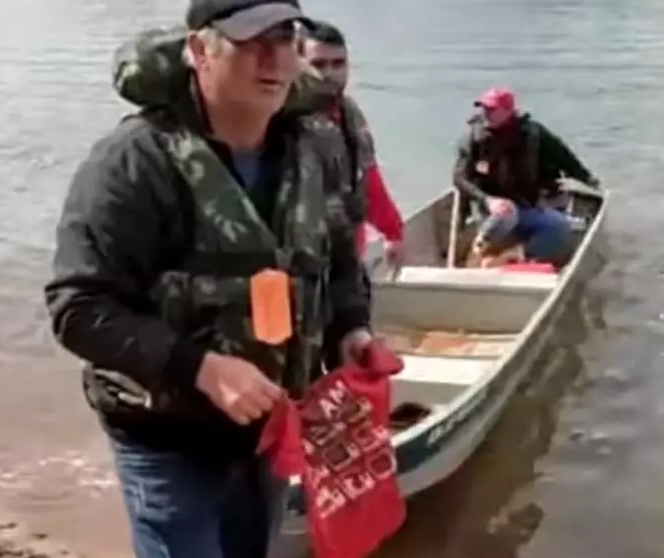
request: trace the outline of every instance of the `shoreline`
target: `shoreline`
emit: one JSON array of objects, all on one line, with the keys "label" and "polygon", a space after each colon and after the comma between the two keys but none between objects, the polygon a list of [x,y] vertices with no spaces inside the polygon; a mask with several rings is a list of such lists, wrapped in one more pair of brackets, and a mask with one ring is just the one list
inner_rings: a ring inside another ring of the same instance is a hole
[{"label": "shoreline", "polygon": [[0,521],[0,558],[54,558],[58,557],[79,558],[85,558],[85,556],[69,550],[55,539],[44,533],[33,533],[29,531],[16,522],[12,521]]}]

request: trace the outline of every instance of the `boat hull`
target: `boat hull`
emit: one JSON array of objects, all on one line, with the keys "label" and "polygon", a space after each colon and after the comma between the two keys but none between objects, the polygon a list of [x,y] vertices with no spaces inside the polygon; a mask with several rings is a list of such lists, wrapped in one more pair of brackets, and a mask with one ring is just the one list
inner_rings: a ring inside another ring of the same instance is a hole
[{"label": "boat hull", "polygon": [[[523,381],[527,379],[562,314],[570,301],[577,298],[588,281],[602,269],[606,260],[607,247],[604,232],[606,203],[606,198],[580,244],[574,257],[555,288],[546,298],[525,327],[515,348],[500,361],[495,374],[456,410],[433,421],[414,436],[400,441],[398,434],[394,441],[399,470],[399,484],[403,495],[407,497],[422,491],[452,475],[481,445],[503,412],[511,397]],[[308,548],[303,495],[299,485],[294,485],[289,492],[281,534],[273,549],[274,557],[292,557],[303,554]]]}]

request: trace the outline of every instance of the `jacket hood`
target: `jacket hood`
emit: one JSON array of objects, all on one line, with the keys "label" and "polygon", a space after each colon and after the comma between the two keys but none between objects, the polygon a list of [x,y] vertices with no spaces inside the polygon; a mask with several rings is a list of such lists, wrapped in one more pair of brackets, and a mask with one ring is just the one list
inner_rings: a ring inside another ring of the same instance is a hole
[{"label": "jacket hood", "polygon": [[[183,52],[186,42],[187,28],[183,26],[153,29],[142,32],[120,45],[114,55],[112,71],[112,85],[121,98],[143,108],[167,107],[175,102],[182,90],[187,87],[192,73],[183,60]],[[307,72],[302,72],[290,88],[283,111],[290,114],[303,115],[324,110],[339,97],[337,86]]]}]

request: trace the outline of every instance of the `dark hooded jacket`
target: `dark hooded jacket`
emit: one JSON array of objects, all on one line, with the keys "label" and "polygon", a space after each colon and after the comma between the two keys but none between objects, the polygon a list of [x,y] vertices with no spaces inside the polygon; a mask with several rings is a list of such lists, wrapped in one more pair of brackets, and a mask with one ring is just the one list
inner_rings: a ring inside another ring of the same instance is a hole
[{"label": "dark hooded jacket", "polygon": [[566,144],[543,125],[526,114],[522,114],[499,130],[491,130],[486,127],[482,116],[478,115],[469,120],[470,131],[460,141],[453,173],[454,185],[484,207],[488,196],[507,198],[521,205],[530,206],[536,204],[542,193],[556,191],[558,180],[567,177],[586,183],[592,178],[591,174]]},{"label": "dark hooded jacket", "polygon": [[[123,98],[140,106],[140,112],[125,118],[111,134],[99,141],[74,176],[59,222],[52,278],[45,287],[46,299],[56,337],[67,349],[85,361],[84,382],[87,397],[113,436],[126,437],[169,449],[198,449],[227,458],[253,454],[260,424],[240,428],[212,406],[193,385],[204,354],[211,349],[244,357],[257,356],[273,378],[298,392],[309,371],[298,366],[299,378],[289,377],[288,359],[307,356],[307,363],[317,362],[318,325],[344,332],[369,325],[369,303],[355,247],[354,228],[345,211],[342,197],[352,188],[339,166],[343,148],[332,127],[294,112],[283,111],[270,122],[259,185],[241,195],[242,178],[235,172],[228,148],[206,137],[206,122],[191,76],[184,66],[169,67],[169,60],[179,59],[184,39],[180,29],[143,34],[119,49],[114,70],[114,86]],[[245,319],[248,273],[262,261],[288,269],[293,284],[307,287],[295,290],[297,343],[266,348],[243,336],[248,327]],[[297,250],[269,253],[276,238]],[[224,188],[224,204],[210,196],[217,186]],[[296,308],[315,309],[313,319],[301,314]],[[300,223],[321,214],[313,227]],[[242,196],[247,195],[256,210],[248,210]]]}]

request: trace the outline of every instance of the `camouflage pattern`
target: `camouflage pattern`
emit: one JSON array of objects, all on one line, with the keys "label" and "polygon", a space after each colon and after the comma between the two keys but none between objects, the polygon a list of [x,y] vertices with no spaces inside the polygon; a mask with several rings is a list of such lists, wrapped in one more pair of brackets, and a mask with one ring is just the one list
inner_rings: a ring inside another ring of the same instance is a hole
[{"label": "camouflage pattern", "polygon": [[[285,170],[271,224],[264,222],[242,188],[202,138],[183,127],[174,131],[163,131],[162,137],[167,152],[192,189],[198,212],[194,255],[183,270],[166,272],[160,279],[153,294],[165,319],[174,327],[189,335],[196,342],[225,354],[235,355],[252,361],[271,377],[297,392],[307,383],[308,375],[319,361],[323,329],[326,319],[323,295],[326,281],[329,234],[323,173],[315,143],[303,138],[292,145],[298,163]],[[266,260],[291,275],[291,297],[293,304],[294,338],[279,346],[270,346],[255,339],[249,315],[249,278],[266,266]],[[229,268],[240,253],[250,263],[248,273],[235,276]],[[218,262],[219,274],[200,269],[196,261]],[[279,237],[272,231],[281,231]]]},{"label": "camouflage pattern", "polygon": [[114,55],[112,70],[112,84],[120,97],[130,102],[143,107],[167,106],[173,101],[175,93],[188,79],[189,72],[182,59],[188,29],[182,25],[170,28],[147,30],[128,40],[117,49]]},{"label": "camouflage pattern", "polygon": [[[191,338],[198,344],[248,359],[296,394],[307,384],[309,373],[319,366],[323,327],[327,319],[327,262],[330,233],[352,237],[354,230],[347,206],[354,189],[352,177],[347,171],[345,145],[339,129],[323,112],[337,96],[331,85],[307,74],[302,74],[289,93],[284,111],[298,119],[300,134],[288,140],[286,160],[298,162],[285,169],[271,224],[264,222],[240,185],[203,139],[184,126],[167,126],[160,130],[160,138],[166,151],[193,191],[197,214],[194,253],[181,269],[168,271],[160,277],[151,294],[161,314],[174,329]],[[178,108],[176,93],[190,81],[190,72],[181,58],[187,30],[179,27],[143,32],[116,51],[113,72],[113,86],[121,97],[143,108],[159,107]],[[249,317],[249,277],[259,271],[266,260],[290,274],[294,324],[294,338],[279,346],[269,346],[255,339]],[[183,404],[189,407],[194,399],[175,393],[169,385],[162,392],[144,397],[142,401],[153,409],[172,410]],[[250,272],[232,275],[233,261],[239,255],[256,264]]]},{"label": "camouflage pattern", "polygon": [[346,203],[353,221],[358,226],[366,220],[368,197],[367,189],[368,171],[375,163],[375,146],[365,117],[359,107],[351,97],[344,95],[341,102],[342,115],[341,132],[346,143],[346,162],[348,166],[355,195],[347,199]]},{"label": "camouflage pattern", "polygon": [[307,72],[302,72],[298,77],[291,87],[284,106],[284,112],[299,116],[304,116],[327,111],[338,98],[338,86],[335,84],[322,79]]},{"label": "camouflage pattern", "polygon": [[367,170],[375,163],[376,154],[374,141],[370,131],[368,123],[363,113],[355,101],[350,97],[345,95],[343,99],[343,106],[347,125],[351,132],[357,139],[358,160],[357,163],[358,180],[361,181],[365,179]]},{"label": "camouflage pattern", "polygon": [[[142,107],[168,106],[174,100],[174,93],[188,80],[190,73],[184,62],[183,55],[187,33],[186,27],[177,26],[169,28],[151,29],[138,34],[121,45],[114,54],[112,73],[112,85],[121,98]],[[307,73],[303,73],[290,89],[284,108],[286,112],[296,115],[302,115],[325,110],[338,98],[337,86]]]},{"label": "camouflage pattern", "polygon": [[[346,149],[335,150],[334,155],[342,172],[349,175],[339,177],[341,188],[337,193],[333,193],[332,212],[339,219],[337,202],[341,199],[345,208],[346,219],[356,224],[364,222],[366,214],[366,188],[365,183],[368,169],[375,161],[374,144],[365,118],[356,103],[348,96],[342,96],[343,127],[339,127],[328,119],[327,111],[339,100],[338,86],[304,71],[291,87],[283,109],[284,113],[300,117],[304,125],[315,134],[326,136],[322,141],[326,144],[346,145]],[[169,28],[148,30],[125,42],[115,53],[112,74],[114,88],[122,98],[141,107],[170,106],[187,83],[190,73],[183,60],[183,52],[187,31],[183,26]]]},{"label": "camouflage pattern", "polygon": [[355,200],[357,193],[351,175],[348,171],[346,146],[338,126],[326,116],[319,113],[300,118],[300,125],[307,135],[307,139],[328,163],[328,166],[324,169],[328,179],[324,181],[328,224],[338,234],[348,233],[353,234],[356,221],[350,209],[351,204],[358,204]]}]

